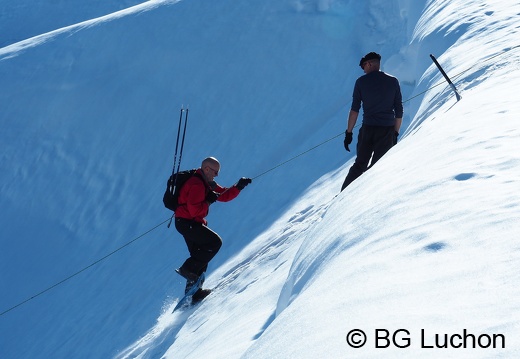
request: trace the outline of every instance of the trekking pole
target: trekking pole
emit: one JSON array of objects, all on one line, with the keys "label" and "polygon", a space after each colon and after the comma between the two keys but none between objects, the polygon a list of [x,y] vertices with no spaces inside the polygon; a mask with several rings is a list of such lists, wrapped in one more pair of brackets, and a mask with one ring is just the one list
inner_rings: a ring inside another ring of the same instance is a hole
[{"label": "trekking pole", "polygon": [[[188,114],[189,110],[187,107],[184,120],[184,126],[179,154],[179,160],[177,164],[177,168],[175,172],[175,162],[174,165],[174,170],[173,174],[177,173],[180,171],[180,167],[182,158],[185,137],[188,118]],[[173,185],[173,193],[175,192],[177,180],[177,176],[175,176],[175,179]],[[179,125],[177,141],[177,146],[178,144],[181,126],[181,122],[180,120]],[[182,112],[181,114],[181,121],[182,119]],[[177,153],[177,148],[176,151]]]},{"label": "trekking pole", "polygon": [[[186,131],[188,116],[189,108],[186,109],[186,113],[184,117],[184,127],[181,142],[180,152],[179,149],[179,142],[182,124],[183,122],[183,114],[184,110],[182,106],[181,109],[177,137],[176,144],[172,174],[172,178],[175,173],[179,172],[182,158],[184,143]],[[176,175],[174,181],[172,185],[172,193],[175,193],[177,180],[177,176]],[[173,213],[168,223],[167,228],[170,228],[172,221],[173,221],[174,213]],[[177,153],[179,153],[179,159],[177,162]]]},{"label": "trekking pole", "polygon": [[179,122],[176,143],[174,158],[172,171],[172,175],[175,174],[175,167],[177,163],[177,156],[179,141],[181,128],[183,116],[183,110],[184,112],[183,106],[181,106]]},{"label": "trekking pole", "polygon": [[[184,145],[184,143],[186,132],[187,125],[188,119],[189,108],[187,108],[186,111],[184,124],[184,128],[182,138],[180,151],[179,155],[179,159],[177,171],[178,173],[180,169],[180,163],[181,163]],[[180,131],[180,126],[179,129]]]}]

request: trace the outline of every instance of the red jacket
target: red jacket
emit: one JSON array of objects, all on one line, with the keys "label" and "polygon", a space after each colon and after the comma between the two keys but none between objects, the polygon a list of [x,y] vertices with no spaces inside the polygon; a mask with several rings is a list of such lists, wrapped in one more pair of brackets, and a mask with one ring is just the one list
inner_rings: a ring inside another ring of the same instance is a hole
[{"label": "red jacket", "polygon": [[216,201],[225,202],[230,201],[238,196],[240,190],[234,186],[228,188],[215,184],[213,190],[205,180],[201,169],[199,168],[196,175],[187,180],[180,190],[178,201],[179,205],[175,212],[175,217],[198,221],[206,225],[207,223],[205,218],[208,214],[210,205],[205,199],[210,190],[211,190],[221,194]]}]

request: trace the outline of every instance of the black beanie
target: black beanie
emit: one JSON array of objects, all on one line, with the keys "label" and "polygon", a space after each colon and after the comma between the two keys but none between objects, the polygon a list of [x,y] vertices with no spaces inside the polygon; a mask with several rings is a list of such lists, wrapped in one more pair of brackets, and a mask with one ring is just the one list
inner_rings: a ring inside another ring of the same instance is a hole
[{"label": "black beanie", "polygon": [[375,52],[371,52],[362,57],[360,61],[359,66],[362,67],[363,63],[369,60],[376,60],[380,61],[381,59],[381,55],[380,55]]}]

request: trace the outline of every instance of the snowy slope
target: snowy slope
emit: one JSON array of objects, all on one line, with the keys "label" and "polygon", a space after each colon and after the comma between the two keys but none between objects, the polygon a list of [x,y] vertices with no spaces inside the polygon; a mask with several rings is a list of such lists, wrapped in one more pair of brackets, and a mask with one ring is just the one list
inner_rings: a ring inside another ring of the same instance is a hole
[{"label": "snowy slope", "polygon": [[[386,44],[380,42],[382,30],[377,30],[377,24],[388,26],[381,13],[399,11],[395,4],[377,1],[375,11],[368,4],[352,9],[348,2],[335,2],[322,8],[311,2],[298,6],[289,1],[251,2],[154,1],[117,13],[47,33],[0,49],[0,92],[3,153],[0,168],[2,174],[0,206],[7,209],[1,219],[1,306],[7,309],[44,290],[167,220],[169,215],[160,202],[165,180],[171,170],[174,136],[180,105],[190,105],[190,123],[183,162],[186,168],[198,166],[202,158],[212,154],[223,162],[219,182],[228,186],[244,175],[255,177],[291,157],[343,131],[352,82],[359,73],[357,63],[360,52],[366,52],[374,41],[351,40],[353,31],[364,28],[367,40],[377,38],[379,50],[389,59],[407,40],[401,31]],[[166,297],[180,294],[183,286],[172,270],[186,258],[186,248],[176,232],[162,225],[148,236],[64,284],[4,317],[1,330],[9,345],[1,348],[7,355],[67,357],[73,351],[76,357],[105,357],[125,346],[154,323]],[[262,176],[235,201],[214,209],[208,219],[227,243],[212,264],[213,269],[248,244],[284,212],[316,179],[348,160],[339,138],[279,169]],[[368,14],[372,22],[356,25],[361,14]],[[330,161],[321,160],[331,152]],[[26,338],[36,338],[26,345]]]},{"label": "snowy slope", "polygon": [[[214,155],[224,164],[218,181],[227,186],[244,174],[253,177],[344,130],[352,83],[359,74],[358,56],[375,49],[383,54],[385,70],[401,78],[406,99],[431,88],[426,94],[405,103],[410,131],[383,161],[335,198],[348,166],[339,138],[255,180],[236,201],[213,208],[209,223],[224,237],[225,247],[212,264],[207,284],[217,289],[198,309],[175,315],[169,314],[183,288],[172,270],[187,254],[177,233],[162,226],[125,249],[64,284],[0,317],[0,357],[136,357],[186,358],[203,355],[214,357],[359,357],[424,356],[439,357],[439,350],[417,349],[417,331],[424,327],[430,333],[456,332],[464,328],[476,333],[505,333],[508,342],[505,350],[454,350],[441,352],[451,357],[514,357],[519,352],[517,271],[518,251],[513,234],[518,216],[518,131],[513,122],[519,111],[512,91],[518,84],[518,27],[515,20],[519,5],[511,1],[436,1],[428,5],[419,21],[424,2],[375,0],[353,5],[347,1],[250,1],[246,2],[154,1],[116,14],[63,29],[0,49],[2,142],[0,207],[8,209],[0,222],[0,311],[63,279],[168,218],[159,201],[172,158],[174,129],[180,104],[190,104],[190,125],[184,166],[195,167],[203,156]],[[412,331],[412,348],[381,351],[372,347],[350,350],[344,338],[350,329],[402,328]],[[463,74],[456,79],[464,99],[456,105],[448,87],[432,85],[442,82],[427,56],[434,51],[450,74]]]},{"label": "snowy slope", "polygon": [[59,0],[45,1],[23,0],[0,0],[0,47],[2,47],[48,32],[67,26],[122,10],[137,4],[143,3],[149,0]]},{"label": "snowy slope", "polygon": [[[211,354],[215,358],[242,357],[246,358],[389,357],[501,357],[514,358],[520,353],[519,333],[518,274],[519,245],[515,242],[520,204],[518,160],[520,131],[516,123],[520,109],[513,91],[507,90],[520,84],[520,50],[511,48],[517,38],[514,20],[500,7],[485,8],[491,24],[501,23],[502,31],[493,26],[482,26],[485,19],[479,16],[479,23],[469,27],[467,34],[444,56],[471,58],[458,66],[446,66],[453,73],[470,69],[459,83],[465,100],[455,105],[453,95],[444,86],[430,91],[422,105],[431,112],[400,145],[379,164],[338,197],[331,200],[343,176],[337,173],[324,177],[283,217],[243,253],[215,273],[217,294],[195,310],[183,315],[164,313],[154,329],[163,334],[160,340],[153,340],[152,334],[133,345],[123,358],[144,352],[143,357],[160,356],[167,344],[173,341],[164,358],[195,357]],[[443,344],[443,335],[462,334],[464,329],[478,337],[482,335],[482,345],[489,345],[486,338],[503,334],[505,349],[447,349],[428,348]],[[353,350],[347,346],[345,336],[354,328],[364,329],[368,336],[368,345],[363,349]],[[375,341],[375,329],[399,330],[395,345],[387,349],[375,348],[376,344],[384,346],[385,340]],[[477,46],[484,39],[493,45],[487,53]],[[435,333],[440,335],[440,344],[435,343]],[[415,36],[428,36],[418,31]]]}]

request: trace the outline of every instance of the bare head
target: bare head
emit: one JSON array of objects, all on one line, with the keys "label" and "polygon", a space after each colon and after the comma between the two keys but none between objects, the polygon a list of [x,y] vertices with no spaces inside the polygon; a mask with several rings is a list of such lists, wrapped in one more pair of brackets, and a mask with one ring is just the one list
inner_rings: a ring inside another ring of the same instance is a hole
[{"label": "bare head", "polygon": [[218,160],[216,158],[212,157],[208,157],[202,161],[201,168],[202,171],[208,181],[213,181],[215,177],[217,177],[219,173],[220,169],[220,164]]}]

